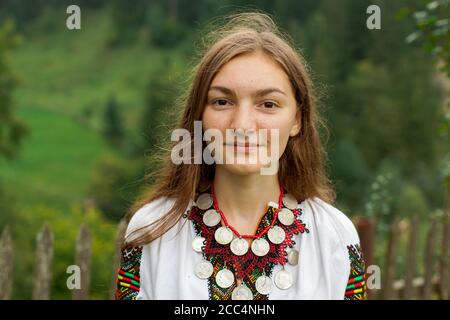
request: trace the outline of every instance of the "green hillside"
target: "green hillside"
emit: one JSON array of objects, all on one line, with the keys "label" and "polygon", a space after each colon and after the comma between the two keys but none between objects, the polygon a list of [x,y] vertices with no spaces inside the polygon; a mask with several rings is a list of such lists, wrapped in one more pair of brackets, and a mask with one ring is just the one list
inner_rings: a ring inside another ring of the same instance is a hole
[{"label": "green hillside", "polygon": [[[52,28],[52,33],[38,32],[23,37],[22,45],[14,51],[11,60],[11,66],[20,82],[14,93],[14,101],[18,110],[18,116],[26,123],[30,130],[30,136],[26,140],[19,156],[13,163],[0,158],[0,178],[13,195],[27,205],[44,204],[65,208],[74,202],[78,202],[89,196],[86,193],[96,158],[110,149],[101,136],[103,110],[108,98],[113,95],[122,107],[122,114],[128,128],[139,120],[145,94],[145,86],[154,67],[161,63],[162,54],[156,50],[149,50],[149,46],[139,45],[111,50],[107,44],[110,34],[110,16],[107,10],[90,12],[83,21],[85,27],[79,31],[68,31],[63,23],[59,28]],[[29,29],[43,29],[56,13],[48,12]]]},{"label": "green hillside", "polygon": [[106,151],[107,147],[97,133],[64,114],[54,111],[22,106],[18,115],[25,120],[30,130],[30,135],[25,141],[19,157],[10,163],[2,158],[0,169],[0,176],[3,183],[15,196],[21,204],[31,205],[42,204],[53,205],[63,208],[73,202],[82,200],[85,195],[94,163],[97,156]]}]

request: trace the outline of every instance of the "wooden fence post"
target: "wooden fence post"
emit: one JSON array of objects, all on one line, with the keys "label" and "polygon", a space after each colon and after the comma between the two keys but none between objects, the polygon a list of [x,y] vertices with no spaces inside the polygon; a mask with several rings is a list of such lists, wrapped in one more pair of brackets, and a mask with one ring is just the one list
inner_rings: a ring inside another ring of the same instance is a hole
[{"label": "wooden fence post", "polygon": [[1,235],[0,242],[0,300],[9,300],[11,296],[12,286],[12,280],[13,276],[12,272],[13,266],[13,247],[11,235],[9,226],[6,226],[3,231]]},{"label": "wooden fence post", "polygon": [[449,285],[450,287],[450,262],[449,264],[450,256],[450,213],[446,213],[443,217],[442,226],[443,231],[442,238],[442,246],[440,264],[440,273],[439,279],[440,291],[440,298],[444,300],[449,300],[450,298]]},{"label": "wooden fence post", "polygon": [[33,289],[32,298],[34,300],[46,300],[50,299],[51,272],[51,268],[53,257],[53,235],[50,230],[49,226],[46,223],[37,237],[37,253],[36,270]]},{"label": "wooden fence post", "polygon": [[434,257],[436,236],[436,219],[433,217],[431,220],[431,224],[427,235],[427,239],[425,251],[425,270],[424,279],[423,294],[422,299],[430,299],[431,297],[433,286],[434,261]]},{"label": "wooden fence post", "polygon": [[398,220],[396,217],[392,223],[391,222],[390,228],[388,244],[385,266],[385,272],[382,291],[381,298],[386,300],[394,298],[394,291],[393,284],[395,279],[396,273],[396,264],[398,240]]},{"label": "wooden fence post", "polygon": [[[373,219],[365,217],[359,217],[356,221],[356,227],[360,240],[361,249],[362,251],[366,268],[374,263],[374,256],[375,230],[375,223]],[[368,289],[368,299],[374,298],[376,292],[372,292],[372,291]]]},{"label": "wooden fence post", "polygon": [[373,219],[363,217],[359,217],[356,222],[356,228],[358,232],[360,240],[360,243],[365,262],[366,267],[373,264],[373,258],[375,238],[375,223]]},{"label": "wooden fence post", "polygon": [[412,298],[415,293],[414,291],[413,280],[415,276],[416,268],[416,261],[417,239],[417,225],[418,227],[417,221],[418,221],[416,216],[411,218],[409,226],[410,227],[409,238],[407,253],[406,265],[405,278],[404,289],[402,297],[403,299],[408,300]]},{"label": "wooden fence post", "polygon": [[119,222],[117,229],[116,240],[114,256],[113,261],[113,280],[111,286],[110,295],[110,299],[113,300],[115,299],[115,295],[117,284],[116,285],[117,275],[118,269],[120,261],[120,256],[121,248],[124,238],[127,226],[127,222],[125,217]]},{"label": "wooden fence post", "polygon": [[89,299],[90,280],[91,274],[90,275],[91,259],[91,236],[90,231],[87,225],[82,224],[79,231],[76,244],[75,264],[80,267],[81,282],[80,280],[81,285],[80,289],[73,289],[72,300],[85,300]]}]

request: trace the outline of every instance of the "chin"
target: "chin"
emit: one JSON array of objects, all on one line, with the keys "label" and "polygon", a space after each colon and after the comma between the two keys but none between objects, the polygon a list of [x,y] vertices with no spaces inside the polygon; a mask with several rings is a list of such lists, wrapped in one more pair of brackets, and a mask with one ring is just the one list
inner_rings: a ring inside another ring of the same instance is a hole
[{"label": "chin", "polygon": [[233,174],[240,175],[248,175],[259,174],[262,167],[264,166],[261,164],[220,164],[222,165],[224,169]]},{"label": "chin", "polygon": [[[252,175],[257,174],[266,175],[267,173],[268,164],[265,164],[259,161],[258,157],[254,153],[248,154],[244,154],[240,153],[233,155],[227,153],[221,150],[215,154],[219,157],[216,159],[222,159],[222,163],[215,162],[217,166],[220,166],[227,171],[232,174],[239,175]],[[268,174],[276,174],[278,170],[274,169]],[[238,163],[238,157],[239,159],[241,163]]]}]

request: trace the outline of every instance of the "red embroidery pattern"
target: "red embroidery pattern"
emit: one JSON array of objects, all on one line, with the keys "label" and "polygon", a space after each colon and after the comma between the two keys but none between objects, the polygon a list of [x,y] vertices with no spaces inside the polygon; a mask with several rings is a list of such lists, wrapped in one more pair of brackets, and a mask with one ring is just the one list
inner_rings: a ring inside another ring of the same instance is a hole
[{"label": "red embroidery pattern", "polygon": [[348,245],[347,248],[349,253],[350,263],[351,268],[349,278],[347,285],[344,300],[367,300],[367,291],[365,273],[365,264],[361,248],[359,244],[355,245]]},{"label": "red embroidery pattern", "polygon": [[140,267],[142,252],[142,246],[129,249],[125,248],[121,250],[120,262],[120,266],[118,272],[116,283],[117,285],[115,293],[115,300],[135,300],[140,290]]}]

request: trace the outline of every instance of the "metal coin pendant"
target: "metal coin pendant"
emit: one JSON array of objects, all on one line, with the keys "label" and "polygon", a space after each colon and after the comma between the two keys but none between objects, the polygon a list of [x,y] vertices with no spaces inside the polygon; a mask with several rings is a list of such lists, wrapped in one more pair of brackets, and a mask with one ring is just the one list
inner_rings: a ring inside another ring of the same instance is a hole
[{"label": "metal coin pendant", "polygon": [[271,242],[275,244],[279,244],[283,242],[285,240],[286,236],[285,232],[282,228],[278,226],[273,226],[275,227],[270,228],[268,232],[268,237]]},{"label": "metal coin pendant", "polygon": [[245,239],[241,238],[236,238],[231,242],[230,247],[231,250],[235,255],[240,256],[246,254],[249,248],[249,244],[248,243]]},{"label": "metal coin pendant", "polygon": [[234,275],[230,270],[226,269],[221,269],[216,275],[215,279],[217,284],[222,288],[228,288],[233,284],[235,279]]},{"label": "metal coin pendant", "polygon": [[296,199],[290,194],[285,194],[282,199],[282,201],[285,207],[292,210],[297,208],[298,203]]},{"label": "metal coin pendant", "polygon": [[293,265],[297,265],[298,263],[299,258],[299,254],[298,250],[294,249],[292,249],[288,254],[287,259],[289,264]]},{"label": "metal coin pendant", "polygon": [[193,239],[192,243],[192,247],[194,250],[195,251],[200,253],[202,252],[202,248],[204,245],[205,238],[203,237],[197,236]]},{"label": "metal coin pendant", "polygon": [[269,294],[272,290],[273,286],[273,283],[270,277],[263,275],[256,280],[255,286],[257,291],[261,294],[265,295]]},{"label": "metal coin pendant", "polygon": [[213,200],[210,194],[208,193],[202,193],[197,199],[196,204],[199,209],[204,210],[205,210],[211,207],[213,203]]},{"label": "metal coin pendant", "polygon": [[232,300],[253,300],[253,295],[251,291],[245,284],[241,284],[234,289],[232,293]]},{"label": "metal coin pendant", "polygon": [[294,216],[293,212],[289,209],[285,208],[283,208],[279,211],[278,215],[278,219],[282,224],[287,226],[291,225],[294,221]]},{"label": "metal coin pendant", "polygon": [[233,240],[233,232],[227,227],[222,226],[216,230],[214,236],[216,241],[221,244],[224,245],[228,244],[229,243]]},{"label": "metal coin pendant", "polygon": [[215,226],[220,223],[221,219],[221,217],[219,213],[214,209],[211,209],[204,212],[203,217],[203,221],[206,226],[211,227]]},{"label": "metal coin pendant", "polygon": [[264,238],[260,238],[252,241],[251,248],[252,252],[256,255],[258,256],[262,256],[266,255],[269,251],[270,250],[270,246],[268,242]]},{"label": "metal coin pendant", "polygon": [[210,277],[213,273],[213,266],[209,261],[205,260],[203,260],[195,266],[195,274],[201,279],[206,279]]},{"label": "metal coin pendant", "polygon": [[274,281],[276,285],[279,289],[285,290],[290,288],[292,286],[293,282],[293,278],[291,273],[283,269],[284,270],[280,270],[275,276]]}]

